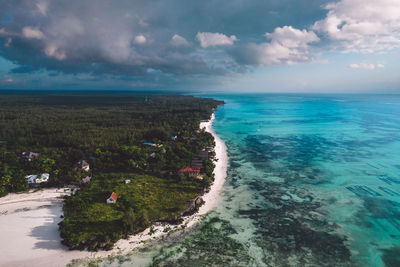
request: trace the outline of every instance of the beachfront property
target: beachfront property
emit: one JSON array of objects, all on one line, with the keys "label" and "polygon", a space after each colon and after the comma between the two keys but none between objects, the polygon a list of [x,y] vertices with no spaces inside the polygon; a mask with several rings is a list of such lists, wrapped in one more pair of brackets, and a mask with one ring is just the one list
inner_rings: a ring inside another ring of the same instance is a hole
[{"label": "beachfront property", "polygon": [[23,160],[27,161],[31,161],[35,158],[39,157],[40,155],[39,153],[31,152],[22,152],[20,155]]},{"label": "beachfront property", "polygon": [[178,173],[180,173],[188,175],[190,177],[195,178],[199,176],[200,174],[200,168],[191,166],[189,167],[190,166],[186,167],[185,167],[179,170]]},{"label": "beachfront property", "polygon": [[117,195],[114,191],[106,201],[107,204],[115,204],[117,201],[118,196]]},{"label": "beachfront property", "polygon": [[28,184],[32,184],[36,183],[37,175],[30,175],[26,176],[26,177]]},{"label": "beachfront property", "polygon": [[164,144],[157,144],[149,142],[144,142],[143,145],[148,146],[161,148],[163,145]]},{"label": "beachfront property", "polygon": [[146,142],[144,143],[143,144],[143,145],[148,146],[154,146],[156,145],[150,142]]},{"label": "beachfront property", "polygon": [[90,167],[89,163],[85,160],[80,160],[77,164],[78,168],[83,169],[81,170],[89,171],[90,169]]},{"label": "beachfront property", "polygon": [[43,182],[47,182],[49,180],[50,174],[48,173],[43,173],[41,176],[39,183]]},{"label": "beachfront property", "polygon": [[42,173],[39,179],[38,176],[39,175],[30,175],[26,176],[27,182],[29,184],[39,184],[44,182],[48,182],[50,176],[51,175],[47,173],[43,173],[43,175]]}]

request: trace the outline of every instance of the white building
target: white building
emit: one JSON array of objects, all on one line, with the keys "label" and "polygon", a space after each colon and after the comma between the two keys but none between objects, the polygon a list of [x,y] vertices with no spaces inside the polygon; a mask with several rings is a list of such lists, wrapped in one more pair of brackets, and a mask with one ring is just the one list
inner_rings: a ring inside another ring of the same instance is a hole
[{"label": "white building", "polygon": [[50,174],[48,173],[43,173],[41,176],[41,182],[47,182],[49,180]]},{"label": "white building", "polygon": [[41,175],[39,179],[38,176],[39,175],[30,175],[26,176],[28,184],[37,184],[45,182],[48,182],[50,175],[49,173],[44,173],[42,174]]},{"label": "white building", "polygon": [[79,168],[85,170],[85,171],[89,171],[90,170],[90,166],[88,162],[86,160],[82,160],[77,163],[77,164]]},{"label": "white building", "polygon": [[30,175],[26,176],[28,184],[32,184],[36,183],[37,175]]}]

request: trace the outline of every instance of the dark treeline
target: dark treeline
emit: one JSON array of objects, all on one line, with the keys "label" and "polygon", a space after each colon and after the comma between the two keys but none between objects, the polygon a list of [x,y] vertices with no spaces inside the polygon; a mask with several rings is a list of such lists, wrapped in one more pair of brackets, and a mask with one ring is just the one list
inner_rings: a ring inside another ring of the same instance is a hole
[{"label": "dark treeline", "polygon": [[[213,146],[214,142],[211,135],[203,131],[197,132],[200,120],[209,118],[213,109],[223,103],[211,99],[177,95],[111,94],[80,95],[66,94],[0,94],[0,197],[12,192],[24,191],[28,188],[26,176],[32,174],[50,173],[49,182],[40,184],[41,187],[52,186],[77,185],[82,187],[75,195],[66,198],[64,206],[64,220],[60,226],[64,243],[72,248],[110,248],[115,241],[128,234],[140,231],[155,221],[162,219],[169,220],[182,213],[187,205],[208,188],[212,181],[213,162],[212,158],[204,159],[203,180],[193,179],[177,173],[180,168],[187,166],[200,150]],[[113,191],[118,194],[118,202],[113,205],[106,205],[105,201]],[[30,161],[25,160],[19,156],[22,151],[40,153]],[[77,167],[77,162],[84,159],[90,164],[90,170],[86,171]],[[93,177],[90,183],[82,186],[82,178],[88,176]],[[163,146],[146,146],[144,142],[154,143]],[[129,185],[122,182],[127,179],[132,180]]]}]

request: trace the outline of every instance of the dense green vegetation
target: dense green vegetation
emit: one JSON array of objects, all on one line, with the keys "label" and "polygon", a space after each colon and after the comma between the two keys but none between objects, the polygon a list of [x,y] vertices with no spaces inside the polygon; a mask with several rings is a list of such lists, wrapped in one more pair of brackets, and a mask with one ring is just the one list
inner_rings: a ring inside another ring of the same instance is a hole
[{"label": "dense green vegetation", "polygon": [[[23,191],[28,188],[26,176],[30,174],[50,173],[50,180],[36,187],[75,185],[80,187],[76,194],[66,198],[64,206],[64,219],[60,225],[63,242],[71,248],[107,249],[112,247],[113,243],[124,236],[141,231],[156,221],[176,221],[198,195],[202,194],[211,185],[213,168],[212,157],[203,159],[203,180],[191,178],[176,172],[184,166],[190,166],[191,161],[200,150],[213,147],[214,141],[211,135],[203,131],[197,131],[200,120],[209,118],[213,109],[223,103],[211,99],[172,95],[106,94],[52,94],[39,93],[31,95],[23,94],[16,95],[0,94],[0,196],[13,192]],[[23,160],[18,154],[25,151],[40,153],[30,161]],[[77,167],[77,162],[84,159],[90,164],[90,171],[85,171]],[[106,200],[113,191],[118,194],[117,204],[106,204]],[[91,183],[82,184],[82,178],[92,176]],[[150,142],[163,146],[147,146],[143,142]],[[130,179],[131,183],[125,184],[125,179]],[[176,140],[170,136],[177,136]]]}]

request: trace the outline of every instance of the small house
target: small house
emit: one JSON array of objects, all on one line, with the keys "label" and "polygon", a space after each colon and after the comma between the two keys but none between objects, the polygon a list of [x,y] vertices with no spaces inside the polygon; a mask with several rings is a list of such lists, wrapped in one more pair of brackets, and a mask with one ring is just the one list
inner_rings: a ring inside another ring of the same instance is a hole
[{"label": "small house", "polygon": [[148,146],[154,146],[155,144],[149,142],[145,142],[144,144],[143,142],[143,145]]},{"label": "small house", "polygon": [[182,173],[188,175],[190,177],[197,177],[200,173],[200,168],[191,166],[192,167],[185,167],[179,170],[178,173]]},{"label": "small house", "polygon": [[160,148],[163,147],[163,144],[157,144],[148,142],[144,142],[146,143],[143,143],[143,145],[148,146]]},{"label": "small house", "polygon": [[82,160],[77,163],[78,168],[82,169],[83,170],[88,171],[90,170],[90,166],[88,162],[86,160]]},{"label": "small house", "polygon": [[35,158],[39,157],[40,154],[39,153],[31,152],[22,152],[21,154],[21,158],[27,161],[31,161]]},{"label": "small house", "polygon": [[125,184],[127,184],[131,182],[131,180],[130,179],[126,179],[125,182]]},{"label": "small house", "polygon": [[36,183],[37,175],[30,175],[26,176],[28,184],[34,184]]},{"label": "small house", "polygon": [[41,176],[41,182],[48,182],[50,175],[49,173],[43,173]]},{"label": "small house", "polygon": [[115,204],[117,201],[118,196],[117,195],[114,191],[106,201],[107,204]]},{"label": "small house", "polygon": [[50,176],[48,173],[44,173],[39,177],[41,178],[36,178],[35,183],[38,184],[45,182],[47,182]]},{"label": "small house", "polygon": [[48,182],[50,175],[51,174],[46,173],[42,173],[39,179],[38,175],[30,175],[26,176],[28,184],[38,184],[46,182]]}]

